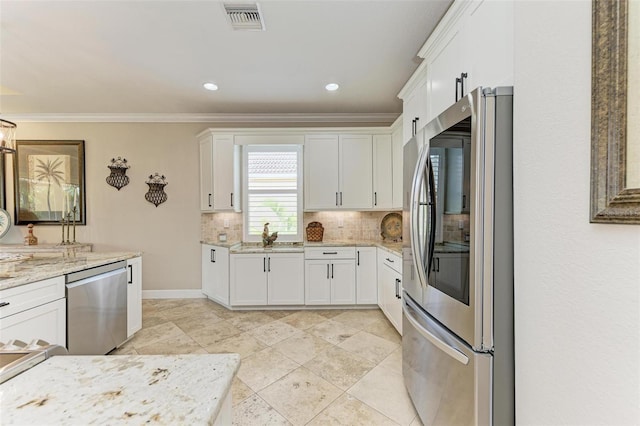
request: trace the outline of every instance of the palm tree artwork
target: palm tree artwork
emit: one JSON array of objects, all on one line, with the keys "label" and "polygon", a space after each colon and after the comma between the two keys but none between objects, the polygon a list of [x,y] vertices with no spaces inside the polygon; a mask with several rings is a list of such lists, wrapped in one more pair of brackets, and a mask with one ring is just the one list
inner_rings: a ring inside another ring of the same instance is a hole
[{"label": "palm tree artwork", "polygon": [[51,219],[51,184],[56,184],[62,188],[62,184],[64,183],[64,173],[62,169],[63,162],[61,157],[56,157],[52,159],[47,157],[46,162],[40,159],[36,159],[35,172],[35,179],[39,181],[47,180],[47,206],[49,219]]}]

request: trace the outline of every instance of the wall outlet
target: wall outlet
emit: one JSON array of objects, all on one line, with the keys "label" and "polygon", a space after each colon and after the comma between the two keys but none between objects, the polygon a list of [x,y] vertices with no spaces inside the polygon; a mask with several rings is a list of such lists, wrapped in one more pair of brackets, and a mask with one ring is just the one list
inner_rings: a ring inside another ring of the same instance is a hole
[{"label": "wall outlet", "polygon": [[224,228],[228,228],[227,229],[231,226],[230,225],[229,219],[224,219]]},{"label": "wall outlet", "polygon": [[460,230],[464,229],[464,220],[459,220],[458,223],[458,229]]},{"label": "wall outlet", "polygon": [[338,218],[337,222],[338,224],[338,228],[343,228],[344,224],[344,222],[343,218]]}]

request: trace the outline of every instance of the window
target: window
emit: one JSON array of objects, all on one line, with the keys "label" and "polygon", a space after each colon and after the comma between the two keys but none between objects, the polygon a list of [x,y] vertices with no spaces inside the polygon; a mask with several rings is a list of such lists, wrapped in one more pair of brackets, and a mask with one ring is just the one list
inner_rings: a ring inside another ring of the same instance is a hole
[{"label": "window", "polygon": [[270,233],[278,231],[278,241],[302,241],[302,145],[245,145],[243,160],[245,205],[244,214],[244,241],[262,241],[261,237],[265,223],[269,223],[269,229]]}]

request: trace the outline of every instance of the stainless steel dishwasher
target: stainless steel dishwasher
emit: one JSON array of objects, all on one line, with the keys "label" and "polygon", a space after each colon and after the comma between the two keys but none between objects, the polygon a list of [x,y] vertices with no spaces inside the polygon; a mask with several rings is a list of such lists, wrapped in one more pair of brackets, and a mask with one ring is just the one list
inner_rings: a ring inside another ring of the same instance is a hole
[{"label": "stainless steel dishwasher", "polygon": [[125,341],[127,337],[127,283],[126,262],[122,261],[69,274],[66,277],[67,317],[67,348],[70,355],[103,355],[111,351]]}]

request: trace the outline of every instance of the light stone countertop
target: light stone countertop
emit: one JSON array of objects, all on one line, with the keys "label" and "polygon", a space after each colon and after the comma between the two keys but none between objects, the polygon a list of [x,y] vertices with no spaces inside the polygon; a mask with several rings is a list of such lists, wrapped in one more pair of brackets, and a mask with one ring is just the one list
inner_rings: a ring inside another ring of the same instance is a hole
[{"label": "light stone countertop", "polygon": [[0,408],[2,424],[54,424],[58,425],[121,424],[208,425],[213,424],[231,387],[232,381],[239,368],[240,358],[238,354],[192,355],[78,356],[56,356],[30,369],[0,385]]},{"label": "light stone countertop", "polygon": [[304,253],[304,248],[313,247],[379,247],[385,249],[390,252],[400,255],[402,254],[402,242],[396,242],[380,240],[358,240],[336,241],[310,242],[306,241],[303,243],[280,243],[276,242],[272,248],[264,248],[260,243],[243,243],[238,241],[222,243],[202,239],[201,243],[222,247],[229,248],[231,254],[274,253]]},{"label": "light stone countertop", "polygon": [[0,290],[6,289],[86,269],[106,264],[141,256],[141,252],[82,252],[73,254],[51,253],[16,254],[3,256],[0,262]]}]

